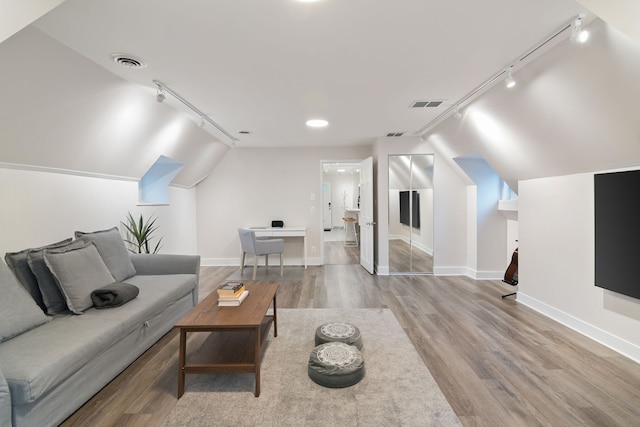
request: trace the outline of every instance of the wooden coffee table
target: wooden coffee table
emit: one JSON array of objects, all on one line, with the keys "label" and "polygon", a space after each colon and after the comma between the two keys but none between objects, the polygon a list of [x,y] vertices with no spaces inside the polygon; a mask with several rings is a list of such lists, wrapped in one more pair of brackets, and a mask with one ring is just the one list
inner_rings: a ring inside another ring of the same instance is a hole
[{"label": "wooden coffee table", "polygon": [[[239,307],[219,307],[217,291],[212,292],[175,325],[180,331],[178,398],[184,394],[185,374],[226,373],[255,373],[255,397],[260,395],[260,369],[261,355],[271,323],[273,323],[275,338],[277,334],[276,294],[279,284],[275,284],[245,284],[249,294]],[[207,332],[211,334],[212,344],[210,351],[200,352],[199,357],[207,359],[196,363],[186,364],[187,344],[187,332]],[[273,315],[267,315],[267,310],[273,302]]]}]

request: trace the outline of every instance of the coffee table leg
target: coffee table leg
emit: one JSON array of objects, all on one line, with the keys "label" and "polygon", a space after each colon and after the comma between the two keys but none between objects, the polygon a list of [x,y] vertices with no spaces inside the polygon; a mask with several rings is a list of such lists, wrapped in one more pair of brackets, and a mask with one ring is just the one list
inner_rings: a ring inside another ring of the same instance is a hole
[{"label": "coffee table leg", "polygon": [[255,356],[254,360],[255,366],[255,397],[259,397],[260,393],[260,356],[261,352],[260,341],[261,343],[260,336],[260,327],[258,326],[255,330],[255,348],[254,346]]},{"label": "coffee table leg", "polygon": [[178,400],[184,394],[185,380],[185,373],[184,366],[185,368],[186,348],[186,330],[182,328],[180,330],[180,338],[179,361],[179,367],[178,390]]},{"label": "coffee table leg", "polygon": [[274,293],[273,302],[273,321],[274,333],[274,337],[277,337],[277,313],[276,300],[276,296]]}]

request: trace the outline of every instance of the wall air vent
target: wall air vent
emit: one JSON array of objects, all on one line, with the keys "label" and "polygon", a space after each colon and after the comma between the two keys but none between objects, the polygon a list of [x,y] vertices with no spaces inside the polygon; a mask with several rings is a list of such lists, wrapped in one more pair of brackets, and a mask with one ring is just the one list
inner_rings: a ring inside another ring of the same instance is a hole
[{"label": "wall air vent", "polygon": [[399,137],[403,135],[405,133],[403,132],[390,132],[385,135],[388,137]]},{"label": "wall air vent", "polygon": [[443,100],[421,100],[417,101],[414,101],[410,106],[410,108],[433,108],[438,107],[445,101]]},{"label": "wall air vent", "polygon": [[110,56],[113,61],[122,66],[126,68],[133,69],[137,69],[146,68],[147,66],[145,61],[132,55],[119,53],[114,53],[110,55]]}]

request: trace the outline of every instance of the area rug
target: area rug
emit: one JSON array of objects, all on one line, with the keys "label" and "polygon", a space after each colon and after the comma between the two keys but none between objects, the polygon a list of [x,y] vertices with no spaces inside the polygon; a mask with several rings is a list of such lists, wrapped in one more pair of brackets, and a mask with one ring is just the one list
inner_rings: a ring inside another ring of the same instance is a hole
[{"label": "area rug", "polygon": [[[271,338],[264,352],[261,368],[261,395],[254,398],[254,379],[253,374],[187,375],[186,392],[163,422],[162,427],[189,426],[372,426],[459,426],[460,422],[407,336],[389,309],[278,309],[278,337],[273,338],[273,328],[270,332]],[[364,344],[362,351],[365,362],[366,374],[360,382],[348,388],[336,389],[322,387],[311,380],[307,372],[309,356],[314,346],[315,329],[322,323],[344,321],[354,324],[360,329]]]}]

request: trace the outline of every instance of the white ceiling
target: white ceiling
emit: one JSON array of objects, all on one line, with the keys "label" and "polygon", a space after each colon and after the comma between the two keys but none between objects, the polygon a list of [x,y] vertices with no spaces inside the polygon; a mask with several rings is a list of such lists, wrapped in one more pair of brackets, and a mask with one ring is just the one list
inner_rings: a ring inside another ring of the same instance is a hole
[{"label": "white ceiling", "polygon": [[[306,4],[293,0],[191,0],[187,3],[168,0],[68,0],[34,23],[37,28],[105,69],[130,82],[153,89],[152,79],[158,79],[187,99],[238,139],[237,147],[368,145],[390,132],[415,132],[468,92],[584,9],[572,0],[325,0]],[[147,68],[138,70],[126,69],[114,63],[108,55],[117,52],[135,55],[149,63]],[[432,109],[409,109],[414,100],[443,99],[442,107]],[[331,123],[323,129],[308,129],[304,123],[308,118],[325,118]],[[237,134],[242,130],[251,131],[250,135]]]}]

